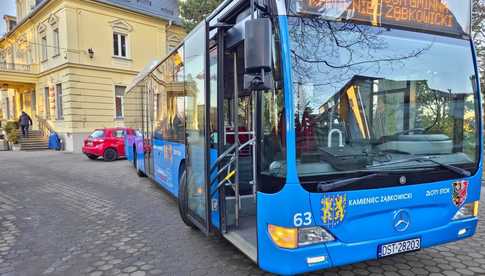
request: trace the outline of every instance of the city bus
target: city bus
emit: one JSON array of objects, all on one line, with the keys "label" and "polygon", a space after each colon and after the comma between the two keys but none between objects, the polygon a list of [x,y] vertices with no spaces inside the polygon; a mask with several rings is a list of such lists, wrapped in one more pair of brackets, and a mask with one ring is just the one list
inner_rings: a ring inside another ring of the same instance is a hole
[{"label": "city bus", "polygon": [[318,270],[410,252],[471,237],[476,232],[482,171],[482,122],[477,60],[471,36],[471,1],[447,0],[394,1],[384,0],[226,0],[190,32],[180,45],[171,50],[167,57],[146,67],[127,89],[123,102],[126,126],[136,130],[135,134],[126,136],[126,152],[138,175],[149,177],[177,200],[181,218],[185,224],[207,235],[221,235],[265,271],[286,275]]}]

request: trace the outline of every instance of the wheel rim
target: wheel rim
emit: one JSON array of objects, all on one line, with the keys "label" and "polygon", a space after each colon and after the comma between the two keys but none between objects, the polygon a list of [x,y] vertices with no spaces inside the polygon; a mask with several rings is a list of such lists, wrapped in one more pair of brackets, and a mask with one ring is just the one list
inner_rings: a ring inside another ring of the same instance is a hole
[{"label": "wheel rim", "polygon": [[113,151],[114,150],[108,150],[106,153],[106,159],[109,160],[113,160],[115,155]]}]

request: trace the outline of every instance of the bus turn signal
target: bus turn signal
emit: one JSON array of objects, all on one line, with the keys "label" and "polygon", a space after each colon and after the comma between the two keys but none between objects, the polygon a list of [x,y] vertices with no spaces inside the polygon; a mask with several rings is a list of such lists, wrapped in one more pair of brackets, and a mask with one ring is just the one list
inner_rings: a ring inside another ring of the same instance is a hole
[{"label": "bus turn signal", "polygon": [[297,248],[298,242],[298,232],[297,228],[288,228],[269,224],[268,227],[268,231],[270,235],[271,238],[276,245],[282,248],[292,249]]}]

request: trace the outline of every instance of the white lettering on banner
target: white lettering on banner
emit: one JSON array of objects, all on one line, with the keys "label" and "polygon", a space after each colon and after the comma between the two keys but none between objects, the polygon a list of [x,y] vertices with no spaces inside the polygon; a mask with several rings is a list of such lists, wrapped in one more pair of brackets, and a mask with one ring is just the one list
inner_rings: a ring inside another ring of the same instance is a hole
[{"label": "white lettering on banner", "polygon": [[449,194],[450,192],[450,188],[442,188],[440,189],[435,189],[426,191],[426,197],[431,197],[440,195]]},{"label": "white lettering on banner", "polygon": [[412,193],[403,193],[405,194],[386,195],[370,197],[363,198],[357,199],[350,199],[349,202],[349,206],[354,206],[369,205],[383,203],[387,203],[391,202],[404,200],[408,200],[412,199]]}]

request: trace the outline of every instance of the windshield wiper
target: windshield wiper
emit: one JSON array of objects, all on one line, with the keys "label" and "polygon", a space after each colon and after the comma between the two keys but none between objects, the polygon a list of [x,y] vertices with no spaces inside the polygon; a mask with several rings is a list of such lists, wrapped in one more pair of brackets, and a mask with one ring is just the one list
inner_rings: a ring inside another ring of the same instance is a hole
[{"label": "windshield wiper", "polygon": [[389,175],[389,173],[381,172],[377,172],[379,173],[374,173],[370,174],[360,177],[349,178],[338,180],[331,182],[320,182],[318,185],[318,190],[322,192],[326,192],[332,190],[344,187],[352,184],[356,182],[376,177],[381,176],[385,176]]},{"label": "windshield wiper", "polygon": [[434,160],[429,156],[417,156],[406,159],[404,159],[391,162],[388,162],[372,166],[367,167],[370,168],[377,168],[385,166],[390,165],[405,163],[416,161],[419,162],[425,162],[425,161],[434,163],[450,171],[465,177],[471,176],[471,172],[467,170],[463,169],[459,167],[447,164]]}]

